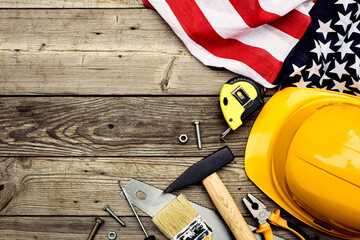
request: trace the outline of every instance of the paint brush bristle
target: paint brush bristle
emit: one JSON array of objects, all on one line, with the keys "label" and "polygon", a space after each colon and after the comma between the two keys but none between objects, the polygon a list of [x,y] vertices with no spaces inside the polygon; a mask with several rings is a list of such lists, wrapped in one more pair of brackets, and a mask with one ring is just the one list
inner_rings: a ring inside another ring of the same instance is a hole
[{"label": "paint brush bristle", "polygon": [[184,195],[180,195],[171,202],[158,213],[152,220],[159,229],[170,239],[176,235],[192,222],[196,218],[198,214],[197,213],[190,204],[187,199]]}]

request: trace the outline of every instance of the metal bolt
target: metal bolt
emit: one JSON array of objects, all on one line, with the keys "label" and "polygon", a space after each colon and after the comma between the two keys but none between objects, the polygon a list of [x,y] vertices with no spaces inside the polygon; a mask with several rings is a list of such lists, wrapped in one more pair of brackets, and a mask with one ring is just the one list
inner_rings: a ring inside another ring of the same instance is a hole
[{"label": "metal bolt", "polygon": [[201,142],[200,129],[199,125],[200,127],[200,121],[197,121],[193,122],[195,126],[196,130],[196,134],[197,138],[198,148],[201,149],[202,147]]},{"label": "metal bolt", "polygon": [[117,221],[124,227],[125,227],[125,223],[118,217],[113,213],[107,204],[106,204],[103,209],[103,210],[108,212],[112,217],[116,219],[116,221]]},{"label": "metal bolt", "polygon": [[99,228],[104,221],[100,218],[96,217],[98,218],[95,218],[95,223],[92,230],[91,231],[89,235],[87,240],[92,240],[94,237]]}]

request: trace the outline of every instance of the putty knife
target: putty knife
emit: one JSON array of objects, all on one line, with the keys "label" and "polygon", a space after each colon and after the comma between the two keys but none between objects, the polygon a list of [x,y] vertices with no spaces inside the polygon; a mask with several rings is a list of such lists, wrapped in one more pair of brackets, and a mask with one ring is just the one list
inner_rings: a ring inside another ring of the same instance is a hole
[{"label": "putty knife", "polygon": [[[130,201],[141,210],[151,217],[154,217],[157,213],[174,199],[177,197],[173,194],[165,193],[159,189],[134,179],[131,179],[125,188],[127,194]],[[202,206],[195,203],[189,202],[196,211],[212,229],[214,233],[212,239],[213,240],[233,240],[235,239],[226,224],[218,213],[212,210]],[[138,198],[136,195],[139,192],[143,192],[146,196],[144,200]],[[262,240],[261,235],[254,233],[257,240]],[[275,236],[274,237],[275,240],[283,240],[285,239]],[[248,225],[252,231],[256,229],[255,227]],[[124,197],[122,193],[121,192],[121,196]]]}]

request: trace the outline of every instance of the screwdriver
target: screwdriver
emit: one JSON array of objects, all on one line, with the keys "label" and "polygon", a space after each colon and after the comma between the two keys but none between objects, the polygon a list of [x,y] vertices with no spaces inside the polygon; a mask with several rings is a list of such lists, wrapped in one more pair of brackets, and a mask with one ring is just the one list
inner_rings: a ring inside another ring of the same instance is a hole
[{"label": "screwdriver", "polygon": [[126,192],[121,183],[119,179],[118,183],[120,187],[122,192],[123,192],[124,196],[128,203],[138,222],[140,226],[146,237],[144,240],[154,240],[156,239],[154,235],[149,236],[144,227],[135,210],[131,202],[128,197]]}]

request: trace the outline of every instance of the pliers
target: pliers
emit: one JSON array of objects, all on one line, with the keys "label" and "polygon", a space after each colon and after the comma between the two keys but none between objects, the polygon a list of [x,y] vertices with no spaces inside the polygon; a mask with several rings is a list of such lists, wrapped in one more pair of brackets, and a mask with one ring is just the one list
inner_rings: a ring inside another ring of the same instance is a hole
[{"label": "pliers", "polygon": [[257,219],[260,227],[256,231],[256,233],[260,233],[264,235],[265,240],[275,240],[271,229],[270,224],[281,227],[290,231],[302,240],[308,240],[309,238],[304,232],[299,229],[294,229],[298,227],[291,225],[284,219],[280,215],[280,209],[278,209],[274,212],[267,211],[265,205],[258,199],[249,193],[248,196],[252,203],[245,198],[242,199],[245,205],[249,210],[253,217]]}]

